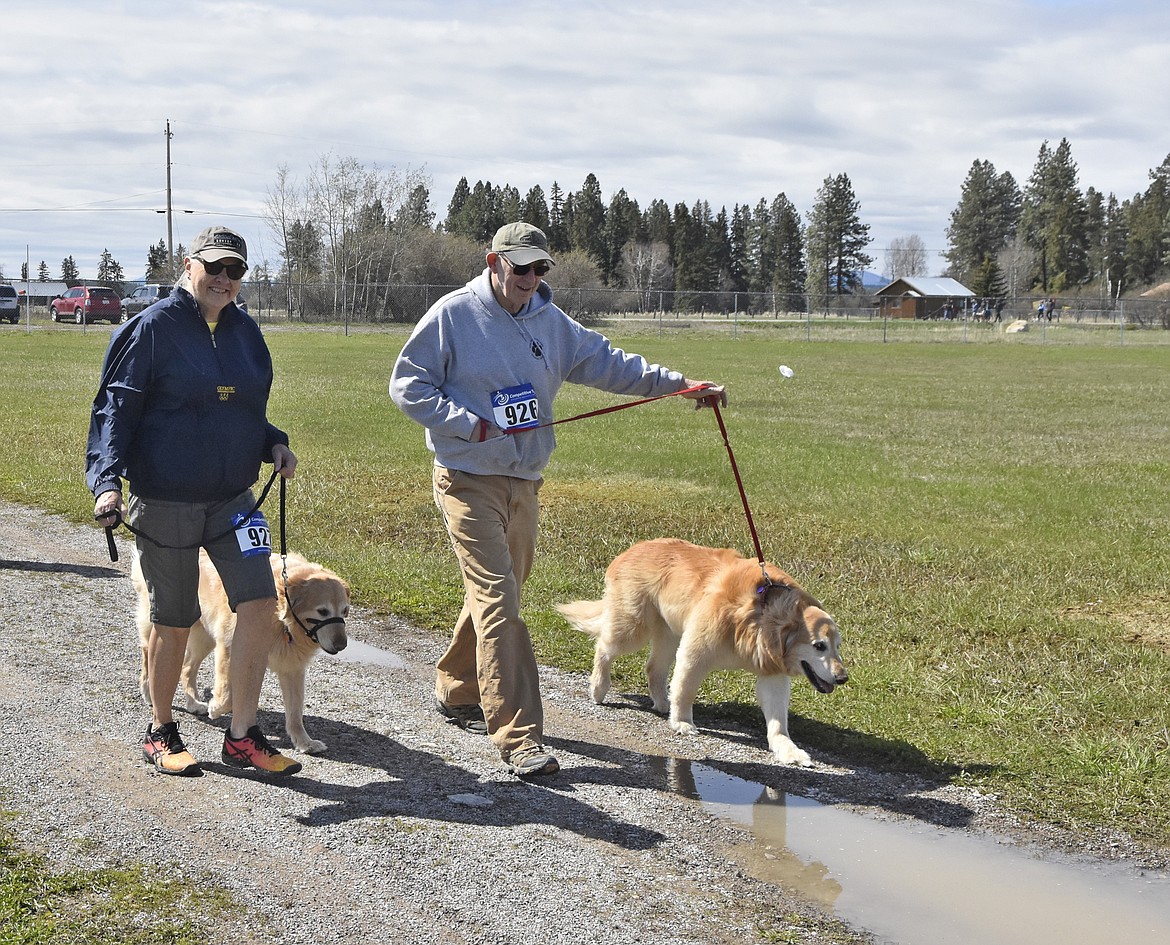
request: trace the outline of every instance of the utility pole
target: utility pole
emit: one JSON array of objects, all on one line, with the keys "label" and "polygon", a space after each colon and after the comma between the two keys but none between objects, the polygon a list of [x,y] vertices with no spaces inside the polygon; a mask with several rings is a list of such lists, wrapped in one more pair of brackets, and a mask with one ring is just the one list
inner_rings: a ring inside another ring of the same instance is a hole
[{"label": "utility pole", "polygon": [[171,162],[170,142],[173,136],[170,127],[169,118],[166,123],[166,206],[167,232],[168,264],[173,270],[174,264],[173,234],[172,217]]}]

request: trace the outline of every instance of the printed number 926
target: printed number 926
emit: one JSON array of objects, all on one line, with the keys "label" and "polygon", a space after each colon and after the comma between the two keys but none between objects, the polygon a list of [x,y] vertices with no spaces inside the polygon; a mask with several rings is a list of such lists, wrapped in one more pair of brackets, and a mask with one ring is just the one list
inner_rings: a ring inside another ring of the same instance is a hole
[{"label": "printed number 926", "polygon": [[538,419],[537,414],[537,401],[522,401],[517,403],[509,404],[503,409],[509,427],[535,423]]}]

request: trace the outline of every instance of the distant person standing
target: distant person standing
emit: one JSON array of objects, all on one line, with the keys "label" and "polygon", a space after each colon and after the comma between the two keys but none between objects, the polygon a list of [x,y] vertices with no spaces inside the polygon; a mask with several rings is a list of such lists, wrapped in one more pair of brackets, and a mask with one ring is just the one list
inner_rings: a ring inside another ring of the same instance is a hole
[{"label": "distant person standing", "polygon": [[537,537],[539,488],[555,443],[552,422],[554,397],[566,380],[620,394],[647,396],[675,393],[703,384],[705,388],[685,394],[700,406],[727,399],[722,387],[691,380],[612,346],[607,338],[580,325],[554,304],[552,290],[542,279],[554,264],[543,231],[522,221],[501,227],[492,241],[483,274],[436,302],[420,321],[397,359],[390,383],[390,396],[401,410],[425,428],[426,444],[434,454],[433,489],[462,573],[465,595],[450,645],[437,664],[435,702],[438,712],[467,731],[489,735],[509,771],[522,778],[557,772],[559,761],[543,747],[543,712],[536,659],[527,626],[520,614],[522,587],[532,567]]},{"label": "distant person standing", "polygon": [[[248,266],[246,240],[226,227],[212,226],[195,237],[175,291],[113,331],[91,413],[86,460],[86,482],[95,497],[94,519],[113,527],[124,517],[136,531],[136,546],[150,598],[152,624],[145,655],[153,718],[143,738],[143,758],[162,774],[200,775],[200,765],[182,741],[172,711],[190,626],[200,617],[198,549],[203,546],[221,577],[237,619],[230,669],[233,711],[221,754],[222,762],[276,776],[294,775],[302,766],[270,746],[257,724],[257,708],[269,652],[279,633],[269,533],[261,512],[255,511],[252,491],[262,463],[271,462],[282,477],[292,479],[297,463],[286,434],[267,421],[266,410],[274,373],[268,348],[256,324],[233,304]],[[123,479],[130,495],[123,503]]]}]

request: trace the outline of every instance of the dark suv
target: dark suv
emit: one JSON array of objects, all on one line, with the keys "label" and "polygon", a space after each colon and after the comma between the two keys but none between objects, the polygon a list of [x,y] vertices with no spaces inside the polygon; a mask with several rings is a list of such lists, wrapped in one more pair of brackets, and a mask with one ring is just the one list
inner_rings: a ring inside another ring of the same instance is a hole
[{"label": "dark suv", "polygon": [[15,287],[8,284],[0,284],[0,319],[6,319],[12,324],[16,324],[19,319],[19,297]]},{"label": "dark suv", "polygon": [[171,286],[158,284],[146,284],[136,288],[134,292],[121,300],[121,316],[123,320],[138,313],[155,302],[168,297],[171,291]]},{"label": "dark suv", "polygon": [[112,324],[118,324],[122,319],[121,301],[114,289],[100,286],[91,287],[77,286],[68,289],[63,295],[53,300],[50,306],[50,314],[52,321],[57,322],[71,318],[77,325],[106,319]]}]

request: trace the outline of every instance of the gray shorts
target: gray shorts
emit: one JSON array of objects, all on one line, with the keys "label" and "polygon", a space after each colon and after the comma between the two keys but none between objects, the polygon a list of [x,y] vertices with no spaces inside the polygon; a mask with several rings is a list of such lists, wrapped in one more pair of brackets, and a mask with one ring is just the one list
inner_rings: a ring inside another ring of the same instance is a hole
[{"label": "gray shorts", "polygon": [[270,557],[270,536],[265,551],[263,529],[252,528],[253,545],[245,552],[247,537],[242,543],[233,527],[233,519],[250,511],[256,502],[250,489],[228,501],[203,503],[172,502],[138,497],[131,492],[127,508],[129,524],[149,537],[135,536],[142,572],[149,592],[151,621],[165,626],[190,627],[201,615],[198,594],[199,572],[199,547],[205,548],[223,583],[232,611],[242,602],[276,597],[276,592]]}]

